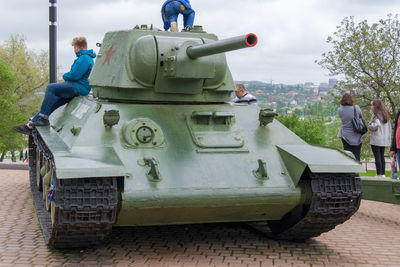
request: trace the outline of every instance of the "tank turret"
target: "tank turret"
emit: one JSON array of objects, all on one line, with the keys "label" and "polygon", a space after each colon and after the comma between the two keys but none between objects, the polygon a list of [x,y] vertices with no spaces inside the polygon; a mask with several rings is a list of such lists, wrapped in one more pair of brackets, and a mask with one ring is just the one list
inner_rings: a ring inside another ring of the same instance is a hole
[{"label": "tank turret", "polygon": [[218,41],[215,35],[206,33],[197,27],[190,31],[178,33],[164,32],[143,27],[125,31],[120,31],[107,33],[104,39],[90,79],[94,95],[102,99],[111,99],[160,102],[198,102],[219,103],[229,101],[231,92],[234,88],[233,80],[226,62],[224,52],[255,46],[258,38],[252,33]]}]

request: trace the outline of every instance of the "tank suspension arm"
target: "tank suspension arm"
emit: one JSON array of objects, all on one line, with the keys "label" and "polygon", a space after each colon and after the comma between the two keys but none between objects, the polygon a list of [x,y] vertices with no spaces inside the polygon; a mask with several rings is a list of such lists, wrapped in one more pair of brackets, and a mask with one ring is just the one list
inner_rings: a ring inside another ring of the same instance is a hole
[{"label": "tank suspension arm", "polygon": [[197,45],[193,46],[189,46],[186,51],[188,57],[193,59],[206,56],[225,52],[239,49],[248,47],[252,47],[256,45],[258,40],[256,35],[252,33],[248,33],[250,34],[230,38],[216,41],[211,43]]}]

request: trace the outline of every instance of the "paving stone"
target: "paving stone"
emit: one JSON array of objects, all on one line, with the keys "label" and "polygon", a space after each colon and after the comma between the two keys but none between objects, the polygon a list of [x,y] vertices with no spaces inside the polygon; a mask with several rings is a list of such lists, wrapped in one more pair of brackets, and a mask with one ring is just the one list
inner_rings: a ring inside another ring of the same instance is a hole
[{"label": "paving stone", "polygon": [[160,266],[314,266],[400,266],[400,206],[370,201],[363,201],[358,212],[348,221],[329,232],[303,243],[271,240],[250,230],[245,225],[238,223],[142,227],[133,227],[115,228],[107,241],[95,248],[78,250],[58,250],[50,249],[45,245],[34,210],[30,192],[28,174],[27,170],[0,170],[0,203],[0,267],[9,266]]}]

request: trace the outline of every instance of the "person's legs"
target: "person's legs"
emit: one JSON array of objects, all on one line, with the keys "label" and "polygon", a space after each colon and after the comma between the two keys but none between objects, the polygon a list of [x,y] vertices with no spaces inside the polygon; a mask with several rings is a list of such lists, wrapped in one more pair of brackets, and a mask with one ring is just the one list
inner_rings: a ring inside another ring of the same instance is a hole
[{"label": "person's legs", "polygon": [[380,175],[380,159],[378,153],[379,155],[379,153],[378,149],[379,150],[377,146],[371,145],[371,148],[374,156],[376,171],[377,175]]},{"label": "person's legs", "polygon": [[351,146],[352,148],[352,152],[355,156],[355,157],[359,162],[360,160],[361,148],[362,144],[361,144],[357,146]]},{"label": "person's legs", "polygon": [[386,164],[384,154],[385,156],[385,147],[381,147],[383,146],[379,147],[379,154],[381,163],[381,167],[380,172],[382,175],[385,175],[385,170]]},{"label": "person's legs", "polygon": [[194,21],[195,15],[195,11],[192,9],[186,9],[182,11],[182,13],[184,17],[184,27],[186,28],[188,26],[192,28],[193,28]]},{"label": "person's legs", "polygon": [[74,86],[70,83],[64,83],[65,85],[65,87],[61,87],[56,89],[55,92],[56,96],[60,97],[59,98],[53,105],[51,108],[50,113],[50,114],[55,110],[61,106],[71,101],[74,97],[79,96],[79,94]]},{"label": "person's legs", "polygon": [[342,138],[341,138],[343,146],[343,149],[347,151],[352,151],[351,148],[351,146]]},{"label": "person's legs", "polygon": [[375,164],[377,176],[380,176],[385,173],[382,173],[383,166],[382,168],[382,161],[381,150],[379,146],[371,145],[371,148],[374,156],[375,162]]},{"label": "person's legs", "polygon": [[165,12],[167,19],[171,26],[171,31],[176,32],[178,31],[177,21],[179,12],[180,12],[180,5],[182,5],[178,2],[170,2],[172,3],[168,3],[165,7]]},{"label": "person's legs", "polygon": [[66,103],[75,96],[79,95],[75,88],[71,83],[64,82],[62,83],[57,83],[49,84],[46,89],[45,96],[39,113],[32,118],[31,122],[35,122],[41,117],[47,119],[50,114],[56,109],[62,105]]},{"label": "person's legs", "polygon": [[400,168],[400,149],[397,149],[396,153],[397,161],[398,165],[397,163],[397,168]]},{"label": "person's legs", "polygon": [[352,152],[355,157],[359,162],[360,160],[361,144],[357,146],[355,146],[349,145],[342,137],[343,148],[344,150]]}]

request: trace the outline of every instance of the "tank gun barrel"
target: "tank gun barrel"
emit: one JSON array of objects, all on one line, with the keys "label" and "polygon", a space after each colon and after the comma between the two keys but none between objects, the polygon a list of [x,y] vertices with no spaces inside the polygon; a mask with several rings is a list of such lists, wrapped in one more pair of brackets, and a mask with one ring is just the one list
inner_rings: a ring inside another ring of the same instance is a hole
[{"label": "tank gun barrel", "polygon": [[248,34],[234,37],[216,41],[211,43],[197,45],[188,47],[186,52],[189,57],[193,59],[206,56],[225,52],[239,49],[248,47],[252,47],[256,45],[258,40],[256,35],[252,33]]}]

